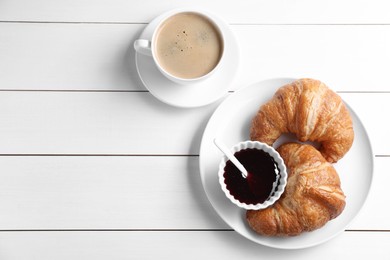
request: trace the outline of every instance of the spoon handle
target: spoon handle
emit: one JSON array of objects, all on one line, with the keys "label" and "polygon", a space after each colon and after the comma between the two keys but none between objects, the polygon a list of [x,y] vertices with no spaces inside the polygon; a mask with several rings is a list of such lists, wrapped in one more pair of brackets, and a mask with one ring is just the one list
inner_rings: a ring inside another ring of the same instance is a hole
[{"label": "spoon handle", "polygon": [[231,151],[226,147],[224,143],[222,143],[219,139],[215,138],[214,141],[214,143],[227,157],[241,172],[243,177],[246,178],[248,174],[247,170],[245,168],[237,159]]}]

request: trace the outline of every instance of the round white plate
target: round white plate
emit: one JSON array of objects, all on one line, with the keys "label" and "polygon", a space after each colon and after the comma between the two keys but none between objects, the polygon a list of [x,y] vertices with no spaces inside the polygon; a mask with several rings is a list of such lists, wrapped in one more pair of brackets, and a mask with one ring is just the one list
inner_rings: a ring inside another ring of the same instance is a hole
[{"label": "round white plate", "polygon": [[159,16],[152,21],[144,30],[141,34],[139,38],[150,40],[157,24],[165,17],[178,10],[183,11],[198,11],[210,15],[215,21],[220,28],[225,37],[224,54],[221,61],[221,66],[208,78],[198,83],[190,85],[181,85],[171,81],[161,74],[151,57],[136,53],[136,62],[137,70],[142,82],[152,95],[161,101],[170,105],[180,107],[198,107],[210,104],[225,96],[235,77],[239,66],[239,48],[235,37],[233,33],[230,29],[227,23],[217,16],[203,10],[191,9],[175,9]]},{"label": "round white plate", "polygon": [[[222,156],[220,152],[213,143],[213,139],[217,137],[231,147],[240,141],[249,140],[249,130],[251,121],[261,105],[270,99],[278,88],[295,80],[288,78],[282,78],[263,81],[242,89],[233,94],[220,104],[210,119],[203,135],[200,151],[200,172],[203,186],[210,201],[217,212],[226,223],[243,236],[257,243],[274,248],[293,249],[304,248],[314,246],[329,240],[344,231],[347,226],[359,212],[363,205],[369,192],[373,176],[373,155],[371,145],[365,129],[355,112],[349,107],[353,120],[355,135],[355,139],[352,147],[348,153],[334,166],[339,174],[341,181],[341,186],[346,196],[346,207],[340,216],[329,222],[324,227],[312,232],[307,232],[295,237],[280,238],[276,237],[265,237],[257,234],[249,228],[245,219],[245,210],[240,209],[228,200],[221,189],[218,182],[218,166]],[[276,146],[292,137],[284,137],[285,140],[278,139]]]}]

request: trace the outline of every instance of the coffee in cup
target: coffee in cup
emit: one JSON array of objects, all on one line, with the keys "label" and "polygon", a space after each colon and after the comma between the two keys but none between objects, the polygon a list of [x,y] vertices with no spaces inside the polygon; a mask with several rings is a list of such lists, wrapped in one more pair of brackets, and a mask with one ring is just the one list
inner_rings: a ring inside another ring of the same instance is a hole
[{"label": "coffee in cup", "polygon": [[175,13],[166,18],[161,21],[154,32],[151,42],[146,40],[140,39],[136,41],[134,45],[136,50],[141,53],[151,55],[160,71],[167,77],[175,82],[184,84],[198,81],[207,77],[214,71],[220,62],[223,55],[224,48],[224,44],[222,32],[214,21],[203,13],[189,11]]}]

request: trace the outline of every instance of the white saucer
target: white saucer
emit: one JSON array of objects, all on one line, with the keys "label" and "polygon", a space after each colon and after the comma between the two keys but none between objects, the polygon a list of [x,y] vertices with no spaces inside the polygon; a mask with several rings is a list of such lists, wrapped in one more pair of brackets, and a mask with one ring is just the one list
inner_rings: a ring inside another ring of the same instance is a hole
[{"label": "white saucer", "polygon": [[[136,62],[137,70],[141,80],[145,86],[150,92],[154,96],[161,101],[170,105],[180,107],[198,107],[210,104],[225,96],[235,77],[239,66],[239,49],[238,44],[234,35],[227,23],[220,18],[203,10],[191,9],[180,9],[180,11],[197,11],[208,14],[213,18],[223,33],[225,38],[224,53],[221,62],[221,67],[208,78],[201,82],[191,85],[181,85],[171,81],[161,74],[151,57],[136,53]],[[144,30],[139,37],[145,39],[151,39],[154,30],[159,21],[171,13],[177,12],[177,9],[163,14],[154,19]]]}]

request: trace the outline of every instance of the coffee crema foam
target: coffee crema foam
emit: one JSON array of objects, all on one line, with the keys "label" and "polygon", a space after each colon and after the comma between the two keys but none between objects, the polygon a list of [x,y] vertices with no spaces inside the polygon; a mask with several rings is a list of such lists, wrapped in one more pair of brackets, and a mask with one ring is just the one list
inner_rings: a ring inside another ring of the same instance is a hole
[{"label": "coffee crema foam", "polygon": [[164,70],[175,77],[187,79],[197,78],[206,75],[216,67],[221,58],[223,50],[223,44],[221,34],[212,22],[202,15],[188,12],[189,13],[179,13],[169,18],[162,24],[158,30],[154,46],[158,62]]}]

